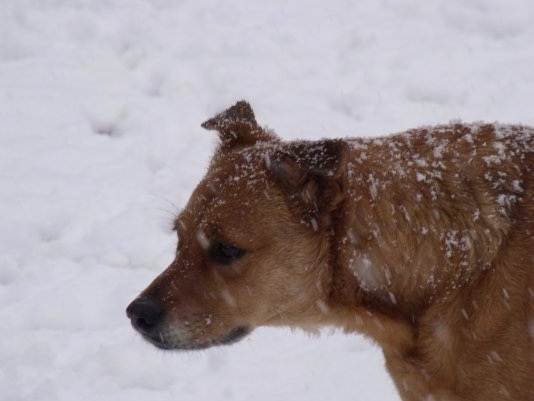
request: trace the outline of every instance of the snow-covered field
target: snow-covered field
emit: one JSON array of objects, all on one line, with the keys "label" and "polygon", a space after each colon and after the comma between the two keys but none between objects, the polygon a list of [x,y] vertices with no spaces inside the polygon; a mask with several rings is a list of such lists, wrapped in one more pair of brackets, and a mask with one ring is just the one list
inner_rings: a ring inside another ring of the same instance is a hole
[{"label": "snow-covered field", "polygon": [[530,0],[460,0],[438,1],[402,0],[269,0],[2,0],[0,6],[0,331],[0,400],[139,400],[238,401],[307,400],[398,400],[378,349],[360,336],[326,332],[318,338],[282,329],[261,329],[235,346],[194,353],[164,353],[147,344],[132,330],[124,313],[125,306],[171,261],[176,240],[170,229],[173,215],[181,208],[206,167],[217,136],[200,128],[199,123],[242,97],[253,103],[259,123],[268,125],[284,138],[314,138],[356,135],[372,136],[452,119],[515,122],[534,125],[534,3]]}]

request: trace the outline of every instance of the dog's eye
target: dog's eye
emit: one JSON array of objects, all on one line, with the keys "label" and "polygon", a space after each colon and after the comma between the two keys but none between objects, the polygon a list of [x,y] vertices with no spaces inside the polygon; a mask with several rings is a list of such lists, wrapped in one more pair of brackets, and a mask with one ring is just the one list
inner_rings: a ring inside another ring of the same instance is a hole
[{"label": "dog's eye", "polygon": [[213,260],[218,263],[223,265],[227,265],[231,264],[244,255],[245,251],[242,250],[232,245],[225,244],[221,243],[216,243],[218,244],[214,244],[210,250],[210,255]]}]

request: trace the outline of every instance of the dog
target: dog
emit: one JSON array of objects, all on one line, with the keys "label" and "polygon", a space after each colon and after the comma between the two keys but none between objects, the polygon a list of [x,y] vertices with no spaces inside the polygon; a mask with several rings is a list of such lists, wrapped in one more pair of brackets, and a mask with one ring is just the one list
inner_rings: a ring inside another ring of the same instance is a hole
[{"label": "dog", "polygon": [[452,122],[447,125],[419,128],[385,137],[286,142],[257,123],[249,103],[241,101],[202,124],[205,129],[217,131],[221,139],[208,170],[173,225],[179,239],[174,262],[127,307],[127,315],[142,337],[161,349],[193,350],[237,342],[259,326],[289,326],[311,331],[329,325],[368,336],[382,348],[387,368],[403,401],[455,401],[534,400],[534,129],[527,126]]}]

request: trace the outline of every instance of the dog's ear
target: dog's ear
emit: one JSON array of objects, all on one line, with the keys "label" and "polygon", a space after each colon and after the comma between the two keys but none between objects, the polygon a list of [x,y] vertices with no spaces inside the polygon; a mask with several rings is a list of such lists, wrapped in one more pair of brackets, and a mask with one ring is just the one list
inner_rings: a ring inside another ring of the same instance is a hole
[{"label": "dog's ear", "polygon": [[276,137],[259,126],[256,121],[253,110],[248,102],[241,100],[229,108],[206,121],[201,126],[206,129],[218,131],[223,147],[245,146],[252,145],[260,141],[266,142],[276,140]]},{"label": "dog's ear", "polygon": [[288,145],[265,158],[266,166],[275,182],[281,187],[292,210],[299,215],[302,222],[306,224],[315,231],[329,227],[335,210],[339,208],[344,197],[346,170],[349,157],[349,147],[345,141],[339,140],[323,140],[311,142],[298,142]]}]

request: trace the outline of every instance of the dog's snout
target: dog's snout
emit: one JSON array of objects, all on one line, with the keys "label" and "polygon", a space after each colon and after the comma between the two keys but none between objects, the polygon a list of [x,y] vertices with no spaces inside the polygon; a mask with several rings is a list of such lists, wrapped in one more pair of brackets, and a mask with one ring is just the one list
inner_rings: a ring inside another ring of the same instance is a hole
[{"label": "dog's snout", "polygon": [[163,310],[157,303],[149,299],[143,298],[137,298],[127,307],[126,312],[131,321],[131,322],[135,329],[144,334],[149,333],[152,329],[156,327],[163,318],[164,315]]}]

